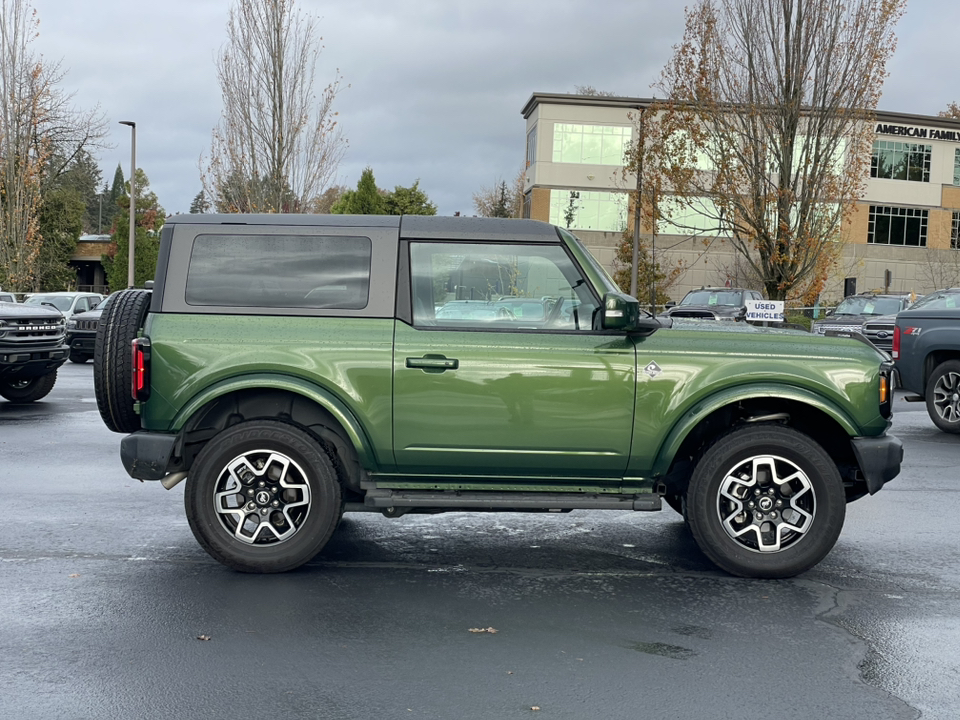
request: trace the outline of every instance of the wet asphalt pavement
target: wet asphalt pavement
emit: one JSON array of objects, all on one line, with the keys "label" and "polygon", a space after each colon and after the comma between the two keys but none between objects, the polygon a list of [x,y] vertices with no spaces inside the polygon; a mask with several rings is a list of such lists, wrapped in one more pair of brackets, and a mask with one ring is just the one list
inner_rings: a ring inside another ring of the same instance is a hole
[{"label": "wet asphalt pavement", "polygon": [[679,517],[667,508],[659,514],[576,511],[566,515],[457,513],[389,519],[369,514],[348,515],[323,553],[303,569],[286,575],[252,576],[230,572],[208,557],[193,539],[182,512],[183,485],[169,491],[128,479],[119,461],[119,436],[106,431],[95,408],[91,365],[66,365],[48,400],[21,408],[0,401],[0,492],[6,500],[0,526],[0,718],[746,718],[919,718],[951,720],[960,716],[960,555],[956,536],[960,508],[960,438],[937,432],[920,404],[896,403],[894,431],[906,443],[905,471],[879,494],[848,506],[847,521],[837,547],[818,567],[799,578],[781,581],[742,580],[717,571],[700,553]]}]

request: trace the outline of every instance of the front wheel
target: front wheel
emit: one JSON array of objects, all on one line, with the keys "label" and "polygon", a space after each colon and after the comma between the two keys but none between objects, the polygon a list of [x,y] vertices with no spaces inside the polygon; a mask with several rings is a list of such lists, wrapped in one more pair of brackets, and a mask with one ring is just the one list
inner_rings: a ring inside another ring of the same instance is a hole
[{"label": "front wheel", "polygon": [[791,577],[812,568],[833,548],[839,536],[845,517],[845,497],[841,478],[831,457],[810,437],[788,427],[761,424],[738,429],[723,436],[706,451],[693,473],[687,495],[687,511],[691,530],[702,551],[717,565],[732,574],[745,577],[780,578]]},{"label": "front wheel", "polygon": [[12,403],[19,404],[32,403],[45,397],[54,387],[58,371],[54,370],[46,375],[23,379],[8,379],[0,380],[0,395]]},{"label": "front wheel", "polygon": [[954,434],[960,434],[960,361],[950,360],[938,365],[931,376],[926,389],[926,403],[928,414],[933,422],[941,431]]},{"label": "front wheel", "polygon": [[243,572],[272,573],[294,569],[313,558],[328,541],[339,520],[342,508],[342,493],[334,465],[324,449],[308,434],[295,426],[272,420],[242,422],[216,435],[202,450],[190,470],[185,493],[185,506],[188,522],[197,540],[211,556],[225,565]]}]

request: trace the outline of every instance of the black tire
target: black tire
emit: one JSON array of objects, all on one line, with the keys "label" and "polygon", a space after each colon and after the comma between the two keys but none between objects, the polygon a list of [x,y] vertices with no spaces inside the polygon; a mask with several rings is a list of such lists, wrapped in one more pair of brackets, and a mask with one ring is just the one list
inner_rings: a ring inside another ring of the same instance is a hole
[{"label": "black tire", "polygon": [[48,395],[55,385],[58,371],[54,370],[43,376],[21,379],[0,379],[0,395],[15,404],[25,404],[37,401]]},{"label": "black tire", "polygon": [[960,360],[950,360],[942,363],[935,368],[927,384],[925,395],[928,414],[935,425],[943,432],[954,434],[960,434]]},{"label": "black tire", "polygon": [[94,355],[94,376],[95,394],[99,411],[106,426],[114,432],[131,433],[140,429],[140,418],[134,409],[134,401],[131,395],[131,343],[137,337],[142,326],[150,303],[151,292],[132,289],[119,292],[103,312],[98,326]]},{"label": "black tire", "polygon": [[[846,501],[841,478],[831,457],[811,438],[791,428],[772,425],[759,425],[736,429],[718,439],[704,454],[694,470],[687,493],[688,524],[700,548],[709,559],[729,573],[744,577],[777,578],[791,577],[810,569],[823,559],[836,543],[844,522]],[[772,482],[773,474],[783,482]]]},{"label": "black tire", "polygon": [[69,360],[74,363],[81,364],[86,363],[90,358],[90,356],[86,354],[78,352],[71,352],[69,356]]},{"label": "black tire", "polygon": [[238,571],[256,573],[273,573],[291,570],[309,561],[325,546],[339,521],[343,508],[341,488],[332,459],[314,438],[295,426],[272,420],[257,420],[238,424],[220,433],[209,441],[197,457],[189,473],[184,499],[187,518],[196,540],[214,559]]}]

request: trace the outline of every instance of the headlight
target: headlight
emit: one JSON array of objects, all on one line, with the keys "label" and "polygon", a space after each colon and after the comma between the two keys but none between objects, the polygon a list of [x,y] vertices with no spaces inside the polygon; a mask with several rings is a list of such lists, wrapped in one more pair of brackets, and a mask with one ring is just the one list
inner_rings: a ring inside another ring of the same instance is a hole
[{"label": "headlight", "polygon": [[67,329],[76,329],[77,325],[77,323],[75,320],[71,319],[72,320],[67,321],[66,326]]}]

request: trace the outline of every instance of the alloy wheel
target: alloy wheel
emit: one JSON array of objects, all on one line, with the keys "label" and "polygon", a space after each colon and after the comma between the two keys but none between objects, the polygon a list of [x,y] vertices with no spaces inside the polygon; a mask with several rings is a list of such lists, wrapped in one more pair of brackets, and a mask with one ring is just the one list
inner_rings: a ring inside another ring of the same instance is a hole
[{"label": "alloy wheel", "polygon": [[933,392],[933,404],[940,418],[949,423],[960,421],[960,374],[948,370],[937,380]]},{"label": "alloy wheel", "polygon": [[729,537],[748,550],[761,553],[779,552],[797,543],[812,526],[816,511],[816,498],[812,483],[805,473],[793,462],[774,455],[759,455],[739,462],[726,473],[721,481],[717,498],[717,509],[722,527]]},{"label": "alloy wheel", "polygon": [[236,457],[225,466],[214,487],[214,505],[221,524],[235,539],[250,545],[272,545],[288,540],[303,526],[311,507],[311,495],[307,477],[302,468],[288,456],[272,450],[253,450]]}]

